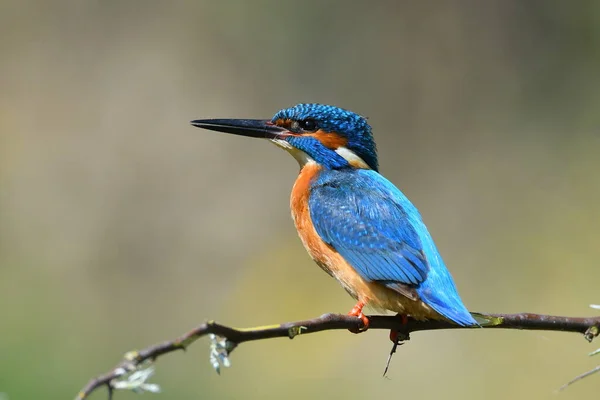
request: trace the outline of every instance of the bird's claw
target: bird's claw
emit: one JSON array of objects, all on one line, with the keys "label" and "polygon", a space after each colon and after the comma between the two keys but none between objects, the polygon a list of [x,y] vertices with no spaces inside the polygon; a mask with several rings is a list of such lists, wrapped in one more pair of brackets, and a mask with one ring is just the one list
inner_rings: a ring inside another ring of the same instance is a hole
[{"label": "bird's claw", "polygon": [[[390,330],[390,332],[389,337],[392,342],[392,343],[397,344],[402,341],[409,340],[409,335],[406,333],[402,332],[398,330]],[[401,314],[396,315],[401,319],[402,325],[404,328],[408,323],[408,317],[409,316]]]},{"label": "bird's claw", "polygon": [[362,322],[362,326],[358,328],[355,328],[347,329],[351,332],[356,334],[364,332],[368,330],[370,322],[367,316],[366,316],[362,313],[358,314],[360,315],[353,315],[360,319]]},{"label": "bird's claw", "polygon": [[364,332],[369,329],[370,322],[367,316],[363,314],[362,310],[366,303],[359,301],[347,315],[352,316],[359,318],[362,322],[362,327],[347,329],[351,332],[356,334]]}]

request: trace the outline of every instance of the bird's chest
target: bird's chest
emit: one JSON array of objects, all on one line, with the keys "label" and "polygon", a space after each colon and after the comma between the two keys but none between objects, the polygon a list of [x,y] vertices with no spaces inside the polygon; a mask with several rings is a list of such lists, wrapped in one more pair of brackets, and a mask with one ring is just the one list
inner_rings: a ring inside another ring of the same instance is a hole
[{"label": "bird's chest", "polygon": [[338,255],[331,247],[322,240],[316,231],[312,222],[309,206],[309,201],[311,184],[317,177],[320,172],[320,167],[315,164],[307,164],[302,169],[295,183],[291,194],[290,205],[293,220],[301,240],[304,246],[310,255],[319,266],[329,274],[333,276],[336,263],[334,259]]}]

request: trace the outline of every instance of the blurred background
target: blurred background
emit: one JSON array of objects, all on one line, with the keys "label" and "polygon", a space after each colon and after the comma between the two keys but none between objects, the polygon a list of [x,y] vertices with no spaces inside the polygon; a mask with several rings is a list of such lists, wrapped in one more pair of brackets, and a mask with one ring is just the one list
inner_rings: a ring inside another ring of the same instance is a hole
[{"label": "blurred background", "polygon": [[[302,102],[332,103],[369,117],[380,149],[381,171],[418,205],[469,309],[484,312],[533,312],[580,316],[595,314],[587,305],[599,302],[600,203],[600,3],[593,1],[576,2],[499,0],[486,2],[236,1],[1,1],[0,8],[0,389],[9,399],[72,398],[88,379],[111,368],[126,351],[175,337],[208,318],[236,326],[253,326],[314,317],[326,312],[348,312],[354,302],[337,283],[312,263],[299,241],[289,215],[288,197],[299,167],[289,155],[266,142],[203,131],[189,126],[191,119],[216,117],[269,118],[278,110]],[[418,332],[394,357],[387,380],[381,377],[390,345],[385,331],[373,331],[360,335],[337,332],[244,344],[232,354],[233,367],[216,376],[208,361],[208,340],[160,360],[154,380],[162,385],[163,393],[146,397],[159,399],[404,398],[446,398],[457,399],[552,398],[560,385],[597,364],[585,355],[596,348],[576,334],[505,331]],[[598,393],[600,377],[590,377],[560,394],[563,399],[580,399]],[[117,399],[133,399],[137,395],[119,391]],[[107,398],[102,389],[91,398]]]}]

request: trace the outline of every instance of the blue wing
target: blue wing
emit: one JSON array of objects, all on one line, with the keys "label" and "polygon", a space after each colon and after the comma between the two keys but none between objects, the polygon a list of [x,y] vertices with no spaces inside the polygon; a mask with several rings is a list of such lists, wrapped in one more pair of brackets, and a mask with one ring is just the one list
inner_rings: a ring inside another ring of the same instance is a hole
[{"label": "blue wing", "polygon": [[379,282],[413,299],[419,298],[443,316],[461,325],[472,325],[477,324],[460,299],[452,278],[445,266],[416,208],[391,182],[373,170],[356,170],[348,171],[324,170],[312,184],[309,200],[310,215],[316,231],[323,240],[334,248],[352,265],[363,279]]},{"label": "blue wing", "polygon": [[364,279],[392,284],[418,285],[426,280],[429,268],[420,237],[411,221],[415,217],[408,214],[418,212],[412,207],[402,204],[402,199],[392,195],[387,185],[377,181],[361,179],[359,171],[339,173],[332,172],[324,172],[312,188],[309,203],[311,218],[317,232],[324,241],[332,246],[351,264]]}]

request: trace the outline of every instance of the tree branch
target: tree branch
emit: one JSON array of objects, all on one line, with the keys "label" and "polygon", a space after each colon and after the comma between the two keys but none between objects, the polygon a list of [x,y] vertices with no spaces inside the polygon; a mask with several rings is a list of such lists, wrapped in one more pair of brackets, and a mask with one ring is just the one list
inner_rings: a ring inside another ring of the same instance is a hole
[{"label": "tree branch", "polygon": [[[287,337],[291,339],[296,336],[328,330],[362,329],[362,321],[356,317],[334,314],[326,314],[315,319],[251,328],[233,328],[210,321],[200,325],[176,339],[160,343],[141,350],[127,353],[122,361],[110,371],[91,380],[77,395],[76,400],[84,400],[99,387],[107,386],[111,398],[114,389],[124,387],[142,390],[157,390],[156,385],[143,383],[153,372],[142,373],[143,379],[136,375],[137,383],[121,384],[120,379],[139,370],[147,363],[156,360],[159,356],[179,350],[184,350],[202,336],[210,335],[212,342],[211,360],[218,373],[220,363],[229,364],[228,356],[239,344],[250,341],[281,337]],[[574,332],[583,334],[585,339],[591,342],[600,332],[600,317],[588,318],[565,317],[525,313],[517,314],[473,314],[483,328]],[[460,326],[444,321],[418,321],[411,318],[405,323],[399,317],[377,315],[368,317],[370,322],[369,329],[384,329],[397,330],[401,339],[408,340],[411,332],[446,329],[481,329]]]}]

